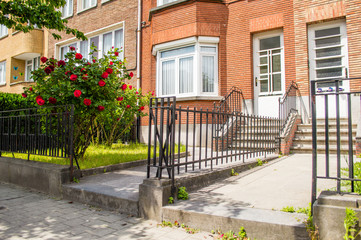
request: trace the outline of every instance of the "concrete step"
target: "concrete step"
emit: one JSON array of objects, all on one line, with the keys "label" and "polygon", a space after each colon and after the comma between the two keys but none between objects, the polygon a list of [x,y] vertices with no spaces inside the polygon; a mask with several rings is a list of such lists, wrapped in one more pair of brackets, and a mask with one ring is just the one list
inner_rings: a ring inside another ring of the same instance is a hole
[{"label": "concrete step", "polygon": [[[295,132],[295,136],[311,136],[312,138],[312,129],[302,129],[304,130],[299,130]],[[321,129],[317,129],[317,136],[325,136],[325,129],[323,128]],[[340,135],[343,136],[348,136],[348,130],[346,129],[341,129],[340,131]],[[336,136],[337,132],[335,129],[332,129],[328,131],[330,137],[332,136]],[[356,130],[353,130],[352,132],[352,136],[355,137],[356,135]]]},{"label": "concrete step", "polygon": [[[294,153],[312,153],[313,147],[312,149],[312,144],[294,144],[291,148],[291,152]],[[332,154],[336,154],[337,152],[337,146],[335,145],[330,145],[329,148],[329,153]],[[318,143],[317,148],[317,153],[321,153],[324,154],[325,152],[325,146],[323,145],[319,145]],[[342,146],[341,147],[341,154],[348,154],[348,145],[344,145]],[[353,146],[353,150],[355,153],[355,146]]]},{"label": "concrete step", "polygon": [[181,223],[187,223],[188,226],[206,231],[216,230],[220,229],[224,232],[231,230],[238,233],[240,227],[244,227],[248,236],[252,239],[283,240],[309,240],[308,235],[303,221],[307,216],[303,214],[294,214],[271,210],[250,208],[237,206],[237,204],[231,204],[223,202],[209,204],[206,199],[204,202],[190,199],[186,201],[180,201],[174,204],[163,207],[163,220],[172,222],[177,221]]},{"label": "concrete step", "polygon": [[[312,124],[302,124],[298,125],[298,130],[309,129],[312,131]],[[340,125],[340,129],[348,129],[348,124],[346,123],[341,123]],[[317,124],[317,129],[325,129],[325,124]],[[336,129],[337,127],[337,125],[335,124],[329,124],[329,129]],[[352,129],[356,129],[357,128],[357,124],[353,124],[352,127]]]},{"label": "concrete step", "polygon": [[[303,137],[296,136],[293,141],[294,144],[312,144],[312,137],[307,137],[301,136]],[[337,138],[335,137],[330,137],[329,140],[329,145],[336,145],[337,141]],[[325,145],[326,140],[324,139],[326,138],[318,137],[317,139],[317,143],[321,145]],[[341,139],[340,141],[343,146],[348,144],[348,139],[345,135],[345,137],[341,137]],[[356,142],[355,138],[354,137],[352,141],[354,145]]]}]

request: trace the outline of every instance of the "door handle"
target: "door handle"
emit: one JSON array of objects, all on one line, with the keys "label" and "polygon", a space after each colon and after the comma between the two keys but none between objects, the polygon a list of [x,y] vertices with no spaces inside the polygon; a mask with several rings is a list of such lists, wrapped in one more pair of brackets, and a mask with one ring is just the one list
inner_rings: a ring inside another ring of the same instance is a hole
[{"label": "door handle", "polygon": [[258,84],[258,79],[259,78],[255,77],[255,85],[257,88]]}]

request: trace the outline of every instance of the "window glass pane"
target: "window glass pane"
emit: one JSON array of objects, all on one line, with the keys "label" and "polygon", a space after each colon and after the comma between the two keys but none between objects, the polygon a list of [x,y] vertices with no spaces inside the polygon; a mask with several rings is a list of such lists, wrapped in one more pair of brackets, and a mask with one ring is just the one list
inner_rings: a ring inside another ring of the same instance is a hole
[{"label": "window glass pane", "polygon": [[[90,39],[91,46],[94,45],[99,51],[99,37],[97,36]],[[93,57],[98,57],[98,52],[94,52],[93,55]]]},{"label": "window glass pane", "polygon": [[207,52],[216,53],[216,47],[211,47],[201,46],[201,51],[203,52]]},{"label": "window glass pane", "polygon": [[268,73],[268,65],[264,66],[261,66],[260,69],[260,73],[263,74]]},{"label": "window glass pane", "polygon": [[104,34],[103,37],[103,54],[107,53],[112,47],[112,33],[106,33],[108,34]]},{"label": "window glass pane", "polygon": [[321,78],[338,77],[342,77],[342,68],[333,68],[331,69],[326,69],[316,70],[316,74],[317,78]]},{"label": "window glass pane", "polygon": [[189,57],[187,58],[183,58],[179,59],[179,93],[188,93],[193,91],[193,57]]},{"label": "window glass pane", "polygon": [[315,40],[316,44],[316,47],[325,47],[329,46],[338,45],[341,43],[341,37],[337,36],[339,37],[333,37],[322,39]]},{"label": "window glass pane", "polygon": [[330,59],[316,60],[316,67],[319,68],[335,66],[341,66],[342,64],[342,59],[340,58],[332,58]]},{"label": "window glass pane", "polygon": [[175,83],[174,85],[175,79],[175,61],[173,60],[169,61],[166,61],[162,62],[162,94],[165,95],[175,94]]},{"label": "window glass pane", "polygon": [[280,36],[275,36],[277,37],[273,37],[264,39],[260,39],[260,50],[263,50],[275,48],[279,48],[280,46]]},{"label": "window glass pane", "polygon": [[336,35],[340,34],[340,27],[336,27],[334,28],[330,28],[326,29],[318,30],[315,31],[315,36],[316,38],[328,36],[332,35]]},{"label": "window glass pane", "polygon": [[32,73],[31,75],[31,72],[33,70],[33,66],[32,64],[33,60],[27,60],[26,63],[26,72],[25,81],[30,81]]},{"label": "window glass pane", "polygon": [[341,55],[341,47],[332,47],[334,48],[330,48],[320,49],[316,50],[316,56],[317,58],[326,57],[330,56]]},{"label": "window glass pane", "polygon": [[119,50],[122,46],[123,42],[123,29],[122,29],[115,31],[115,35],[114,46],[115,48],[119,48]]},{"label": "window glass pane", "polygon": [[193,53],[195,50],[195,46],[193,45],[194,46],[190,46],[176,49],[162,52],[161,55],[162,58],[170,57],[174,57],[175,56],[189,53]]},{"label": "window glass pane", "polygon": [[202,56],[202,86],[203,84],[202,91],[205,92],[213,92],[215,91],[214,87],[215,77],[215,68],[214,70],[215,57],[213,56]]},{"label": "window glass pane", "polygon": [[5,73],[6,62],[1,62],[0,65],[0,83],[3,84],[6,82],[5,77],[6,74]]},{"label": "window glass pane", "polygon": [[34,57],[34,65],[33,70],[35,70],[39,68],[40,64],[40,57],[36,57],[35,59]]},{"label": "window glass pane", "polygon": [[272,57],[272,71],[275,72],[280,72],[281,70],[281,55],[275,55],[273,56]]},{"label": "window glass pane", "polygon": [[281,74],[273,74],[273,91],[279,91],[283,90],[281,88]]},{"label": "window glass pane", "polygon": [[268,57],[261,57],[260,60],[260,64],[263,65],[264,64],[268,64]]},{"label": "window glass pane", "polygon": [[88,42],[86,39],[85,41],[81,41],[80,44],[80,52],[84,58],[88,59],[89,57],[89,53]]},{"label": "window glass pane", "polygon": [[267,92],[268,92],[268,79],[266,80],[260,80],[260,90],[262,93]]}]

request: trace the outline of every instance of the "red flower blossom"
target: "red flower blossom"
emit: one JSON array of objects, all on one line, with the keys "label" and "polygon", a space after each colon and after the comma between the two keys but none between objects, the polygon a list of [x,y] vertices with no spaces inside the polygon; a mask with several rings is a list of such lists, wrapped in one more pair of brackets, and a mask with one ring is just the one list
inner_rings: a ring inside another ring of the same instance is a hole
[{"label": "red flower blossom", "polygon": [[105,109],[103,105],[102,107],[101,105],[97,107],[98,111],[103,111]]},{"label": "red flower blossom", "polygon": [[119,97],[118,96],[117,101],[121,101],[125,98],[122,97]]},{"label": "red flower blossom", "polygon": [[74,92],[74,96],[77,98],[79,98],[81,96],[82,92],[79,90],[75,90]]},{"label": "red flower blossom", "polygon": [[75,81],[76,80],[78,76],[74,74],[73,73],[70,77],[71,82],[72,81]]},{"label": "red flower blossom", "polygon": [[39,94],[36,98],[36,102],[38,99],[43,99]]},{"label": "red flower blossom", "polygon": [[33,88],[31,87],[30,86],[29,91],[33,91]]},{"label": "red flower blossom", "polygon": [[123,84],[121,87],[122,90],[126,90],[127,86],[126,84]]},{"label": "red flower blossom", "polygon": [[154,90],[153,92],[152,90],[152,96],[156,95],[155,94]]},{"label": "red flower blossom", "polygon": [[96,61],[95,59],[92,60],[94,64]]},{"label": "red flower blossom", "polygon": [[45,68],[44,71],[45,73],[49,75],[52,71],[53,70],[49,67],[51,66],[49,66]]},{"label": "red flower blossom", "polygon": [[139,94],[138,90],[137,92],[136,90],[136,94]]},{"label": "red flower blossom", "polygon": [[42,63],[45,63],[48,59],[47,58],[43,56],[44,57],[40,57],[42,58],[40,59]]},{"label": "red flower blossom", "polygon": [[26,93],[22,93],[22,97],[27,98],[27,94]]},{"label": "red flower blossom", "polygon": [[142,106],[137,110],[139,111],[143,111],[145,107],[143,106]]},{"label": "red flower blossom", "polygon": [[98,82],[98,84],[101,88],[102,87],[106,85],[105,81],[101,80]]},{"label": "red flower blossom", "polygon": [[133,86],[131,85],[129,85],[129,89],[132,90]]},{"label": "red flower blossom", "polygon": [[87,65],[91,65],[91,63],[89,62],[87,62]]},{"label": "red flower blossom", "polygon": [[40,106],[41,106],[45,104],[45,101],[41,98],[40,98],[36,100],[37,104]]},{"label": "red flower blossom", "polygon": [[57,61],[59,62],[57,63],[59,67],[61,66],[65,66],[66,64],[64,60],[59,60],[61,61]]},{"label": "red flower blossom", "polygon": [[71,72],[69,71],[67,71],[66,70],[65,75],[67,75]]},{"label": "red flower blossom", "polygon": [[134,76],[133,72],[130,72],[129,76],[132,77]]},{"label": "red flower blossom", "polygon": [[87,80],[88,78],[88,74],[84,74],[82,78],[83,80]]},{"label": "red flower blossom", "polygon": [[108,73],[106,72],[104,72],[101,77],[105,79],[108,78]]},{"label": "red flower blossom", "polygon": [[82,59],[83,57],[80,53],[76,53],[75,56],[76,59]]},{"label": "red flower blossom", "polygon": [[82,67],[81,72],[86,72],[86,70],[87,69],[83,68]]},{"label": "red flower blossom", "polygon": [[117,121],[121,120],[119,119],[121,118],[117,118]]},{"label": "red flower blossom", "polygon": [[130,108],[132,106],[128,105],[127,104],[126,108]]},{"label": "red flower blossom", "polygon": [[119,52],[114,52],[115,57],[116,56],[119,56]]},{"label": "red flower blossom", "polygon": [[112,74],[113,73],[113,69],[109,68],[107,68],[106,71],[108,74]]},{"label": "red flower blossom", "polygon": [[56,98],[50,97],[49,97],[48,101],[50,102],[48,103],[55,104],[56,104],[57,100]]},{"label": "red flower blossom", "polygon": [[112,65],[113,65],[113,64],[112,60],[109,64]]},{"label": "red flower blossom", "polygon": [[75,47],[71,46],[70,49],[72,51],[76,50],[75,49]]},{"label": "red flower blossom", "polygon": [[88,99],[85,98],[83,102],[85,104],[83,105],[90,106],[91,105],[91,101],[92,100]]}]

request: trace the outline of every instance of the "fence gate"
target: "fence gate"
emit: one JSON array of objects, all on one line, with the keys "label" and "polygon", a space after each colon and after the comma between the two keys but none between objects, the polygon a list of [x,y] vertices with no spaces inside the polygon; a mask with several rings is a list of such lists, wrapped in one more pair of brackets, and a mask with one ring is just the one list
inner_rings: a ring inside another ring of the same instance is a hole
[{"label": "fence gate", "polygon": [[[156,177],[160,179],[162,178],[162,174],[164,169],[167,171],[168,177],[173,180],[173,187],[174,185],[174,168],[175,134],[175,123],[176,117],[175,113],[176,103],[176,97],[167,97],[165,98],[150,98],[149,121],[148,150],[148,155],[147,176],[149,179],[151,172],[151,168],[156,168]],[[159,156],[156,154],[159,153]]]},{"label": "fence gate", "polygon": [[[317,179],[329,179],[337,181],[336,188],[338,193],[341,193],[341,181],[345,181],[350,183],[350,189],[353,193],[355,181],[361,181],[361,179],[356,179],[354,175],[354,139],[352,125],[353,127],[352,118],[353,108],[357,107],[359,99],[354,95],[361,93],[361,91],[355,91],[351,92],[345,91],[342,85],[348,81],[351,85],[357,86],[361,78],[346,78],[348,79],[316,80],[311,81],[311,100],[312,122],[312,182],[312,204],[317,200]],[[317,119],[318,115],[316,109],[320,109],[320,107],[324,108],[324,117]],[[341,109],[347,111],[347,118],[341,119]],[[336,117],[333,119],[330,118],[330,110],[336,113]],[[322,151],[322,156],[318,155],[321,149],[321,145],[324,141],[324,152]],[[347,159],[348,166],[342,166],[342,159]],[[331,140],[336,143],[336,148],[332,149],[330,145]],[[323,88],[325,82],[332,87]],[[316,106],[316,102],[324,104],[324,106]],[[335,126],[331,129],[330,124],[335,121]],[[361,114],[359,109],[353,113]],[[324,168],[320,168],[320,163],[324,164]],[[319,124],[321,121],[324,122],[324,126]],[[335,102],[335,105],[331,104],[329,102]],[[344,129],[340,129],[343,124]],[[321,125],[323,129],[318,129]],[[348,102],[342,105],[342,102]],[[341,125],[341,120],[344,121]],[[324,161],[321,160],[324,156]],[[331,155],[332,152],[336,154]],[[341,97],[343,101],[341,102]]]}]

